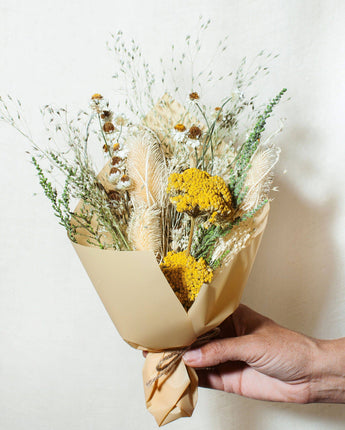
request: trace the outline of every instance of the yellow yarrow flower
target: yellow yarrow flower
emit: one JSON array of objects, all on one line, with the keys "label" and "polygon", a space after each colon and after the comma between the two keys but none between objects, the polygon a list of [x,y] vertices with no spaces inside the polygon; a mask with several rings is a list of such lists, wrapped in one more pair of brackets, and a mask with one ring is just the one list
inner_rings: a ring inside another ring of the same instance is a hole
[{"label": "yellow yarrow flower", "polygon": [[203,213],[210,213],[209,223],[215,223],[217,216],[226,217],[230,215],[231,211],[231,194],[224,180],[218,176],[212,176],[207,172],[194,168],[190,168],[181,173],[172,173],[169,177],[168,182],[167,193],[171,195],[170,200],[176,207],[177,212],[187,212],[190,216],[195,217]]},{"label": "yellow yarrow flower", "polygon": [[179,253],[169,252],[160,265],[160,267],[172,288],[187,311],[191,306],[198,294],[201,287],[204,283],[210,283],[212,279],[213,275],[212,269],[208,266],[203,258],[196,260],[196,259],[184,251]]}]

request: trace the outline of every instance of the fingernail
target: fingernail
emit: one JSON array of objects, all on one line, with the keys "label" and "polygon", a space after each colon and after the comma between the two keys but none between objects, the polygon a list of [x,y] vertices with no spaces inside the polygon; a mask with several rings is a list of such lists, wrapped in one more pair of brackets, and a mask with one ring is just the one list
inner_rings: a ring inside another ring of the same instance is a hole
[{"label": "fingernail", "polygon": [[183,357],[184,362],[185,362],[188,364],[196,364],[200,361],[201,357],[201,350],[199,349],[194,349],[186,352]]}]

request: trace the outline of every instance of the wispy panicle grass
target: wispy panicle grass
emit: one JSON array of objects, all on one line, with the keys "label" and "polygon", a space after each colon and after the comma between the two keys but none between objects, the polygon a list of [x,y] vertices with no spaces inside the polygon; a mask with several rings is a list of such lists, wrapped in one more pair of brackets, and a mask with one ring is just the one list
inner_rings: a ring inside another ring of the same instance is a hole
[{"label": "wispy panicle grass", "polygon": [[135,118],[142,119],[150,109],[154,106],[154,102],[152,93],[156,79],[144,57],[140,47],[133,38],[128,42],[120,29],[116,34],[111,34],[111,39],[107,44],[108,49],[114,54],[115,60],[115,71],[112,77],[118,81],[121,87],[118,87],[118,91],[125,96],[123,101]]}]

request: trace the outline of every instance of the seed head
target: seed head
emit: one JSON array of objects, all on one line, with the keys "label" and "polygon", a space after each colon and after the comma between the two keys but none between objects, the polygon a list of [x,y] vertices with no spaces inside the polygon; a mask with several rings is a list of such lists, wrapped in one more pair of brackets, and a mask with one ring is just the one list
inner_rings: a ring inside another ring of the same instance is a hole
[{"label": "seed head", "polygon": [[198,93],[197,92],[193,92],[189,94],[189,96],[190,100],[195,101],[193,100],[198,100],[200,97]]},{"label": "seed head", "polygon": [[110,122],[105,122],[103,126],[103,129],[105,133],[111,133],[115,130],[115,126]]},{"label": "seed head", "polygon": [[201,129],[197,126],[192,126],[189,130],[188,134],[188,138],[193,139],[199,139],[201,137],[202,133]]}]

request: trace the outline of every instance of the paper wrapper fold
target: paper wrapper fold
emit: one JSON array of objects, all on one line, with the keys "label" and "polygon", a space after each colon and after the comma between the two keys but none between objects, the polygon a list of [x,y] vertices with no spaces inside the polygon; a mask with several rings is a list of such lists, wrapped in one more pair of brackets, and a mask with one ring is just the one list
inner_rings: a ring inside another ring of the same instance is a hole
[{"label": "paper wrapper fold", "polygon": [[258,249],[267,221],[269,207],[268,203],[258,214],[254,220],[255,230],[245,247],[226,265],[216,271],[210,285],[203,285],[195,302],[187,313],[169,285],[151,251],[122,251],[104,250],[75,243],[73,245],[93,284],[109,315],[123,339],[135,348],[154,351],[147,356],[143,371],[144,386],[147,408],[154,416],[159,426],[181,417],[192,415],[197,399],[197,376],[194,370],[185,366],[182,360],[171,373],[165,375],[148,387],[147,383],[156,373],[156,366],[165,350],[191,345],[199,336],[220,325],[238,306]]}]

